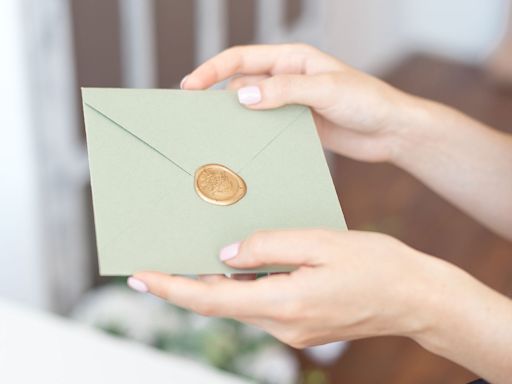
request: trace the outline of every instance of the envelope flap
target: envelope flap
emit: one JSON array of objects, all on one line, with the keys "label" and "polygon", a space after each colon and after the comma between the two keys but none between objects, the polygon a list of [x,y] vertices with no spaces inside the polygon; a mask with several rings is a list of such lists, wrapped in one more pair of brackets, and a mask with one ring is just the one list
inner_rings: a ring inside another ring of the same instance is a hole
[{"label": "envelope flap", "polygon": [[246,164],[273,139],[292,124],[307,108],[302,106],[294,105],[275,110],[261,111],[252,111],[240,105],[234,92],[213,90],[203,91],[192,91],[148,89],[83,88],[82,93],[85,109],[89,106],[172,160],[192,175],[199,166],[209,163],[221,163],[238,172]]}]

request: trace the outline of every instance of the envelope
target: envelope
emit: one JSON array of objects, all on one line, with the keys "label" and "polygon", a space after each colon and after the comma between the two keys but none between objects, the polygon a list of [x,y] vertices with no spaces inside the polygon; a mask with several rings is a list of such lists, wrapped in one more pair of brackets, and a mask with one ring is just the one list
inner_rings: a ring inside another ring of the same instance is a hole
[{"label": "envelope", "polygon": [[[319,227],[346,230],[344,218],[317,134],[310,110],[304,106],[292,105],[273,110],[255,111],[241,106],[234,92],[214,90],[195,91],[143,89],[83,88],[82,93],[89,159],[100,275],[129,275],[135,272],[149,270],[175,274],[204,274],[240,272],[225,266],[218,258],[219,250],[225,245],[242,240],[257,230],[270,229]],[[232,204],[221,205],[206,201],[198,192],[194,180],[198,169],[207,164],[218,164],[230,170],[245,183],[244,196]],[[276,271],[284,267],[271,267],[252,271]]]}]

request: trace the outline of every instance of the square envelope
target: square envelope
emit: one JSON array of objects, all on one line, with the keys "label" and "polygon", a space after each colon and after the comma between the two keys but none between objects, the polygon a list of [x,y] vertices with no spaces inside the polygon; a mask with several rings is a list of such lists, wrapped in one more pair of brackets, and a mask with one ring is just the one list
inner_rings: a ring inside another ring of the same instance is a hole
[{"label": "square envelope", "polygon": [[[129,275],[139,271],[151,270],[175,274],[205,274],[238,272],[219,262],[218,253],[223,246],[243,239],[255,231],[262,229],[305,228],[319,227],[337,229],[347,229],[310,111],[305,106],[293,105],[266,111],[252,111],[240,105],[234,92],[213,90],[195,91],[140,89],[83,88],[82,93],[88,147],[100,273],[104,275]],[[240,189],[232,200],[221,200],[229,196],[234,184]],[[207,166],[217,164],[227,172],[217,174]],[[208,172],[196,180],[204,165]],[[277,267],[256,270],[263,271],[284,270]]]}]

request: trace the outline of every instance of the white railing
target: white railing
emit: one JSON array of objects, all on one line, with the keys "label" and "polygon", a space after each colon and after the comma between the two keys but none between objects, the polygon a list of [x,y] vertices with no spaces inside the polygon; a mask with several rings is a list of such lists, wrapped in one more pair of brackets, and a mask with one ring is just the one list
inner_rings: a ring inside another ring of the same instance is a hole
[{"label": "white railing", "polygon": [[156,57],[156,49],[154,31],[154,2],[145,0],[124,0],[119,2],[121,27],[121,35],[122,75],[124,86],[136,88],[151,88],[156,86],[156,74],[157,68]]},{"label": "white railing", "polygon": [[74,69],[69,3],[63,0],[48,0],[44,2],[33,0],[24,0],[22,4],[26,34],[23,41],[26,64],[20,71],[25,71],[30,85],[30,98],[31,135],[35,147],[37,176],[36,181],[39,185],[38,201],[41,220],[37,223],[42,233],[42,244],[37,250],[41,268],[38,273],[46,277],[47,289],[46,306],[60,312],[67,311],[80,294],[90,286],[93,272],[89,258],[90,250],[90,236],[88,232],[87,209],[84,199],[88,182],[88,171],[86,149],[80,137],[77,93]]}]

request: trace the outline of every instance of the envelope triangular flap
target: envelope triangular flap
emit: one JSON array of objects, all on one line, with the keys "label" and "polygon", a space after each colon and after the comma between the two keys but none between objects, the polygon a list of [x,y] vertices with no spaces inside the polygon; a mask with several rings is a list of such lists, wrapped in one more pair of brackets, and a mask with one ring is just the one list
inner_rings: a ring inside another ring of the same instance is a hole
[{"label": "envelope triangular flap", "polygon": [[90,107],[122,127],[178,164],[191,174],[200,166],[209,163],[222,163],[237,172],[245,165],[267,144],[284,130],[288,128],[298,116],[307,109],[302,106],[294,105],[274,110],[252,112],[239,104],[235,92],[214,90],[198,92],[194,91],[147,89],[83,88],[84,108]]},{"label": "envelope triangular flap", "polygon": [[[173,191],[168,193],[164,198],[154,199],[155,204],[139,214],[135,225],[124,226],[121,235],[99,247],[102,274],[121,274],[128,275],[140,270],[155,270],[168,273],[190,274],[235,273],[218,259],[218,252],[223,246],[245,238],[258,229],[326,227],[336,229],[347,229],[344,219],[314,125],[311,115],[302,114],[293,124],[293,130],[287,130],[270,143],[258,157],[244,168],[242,175],[248,186],[247,194],[243,199],[231,206],[221,206],[210,204],[198,198],[188,183],[176,183]],[[259,270],[284,271],[283,266]],[[122,164],[110,164],[115,170]],[[138,185],[137,178],[132,181]]]}]

